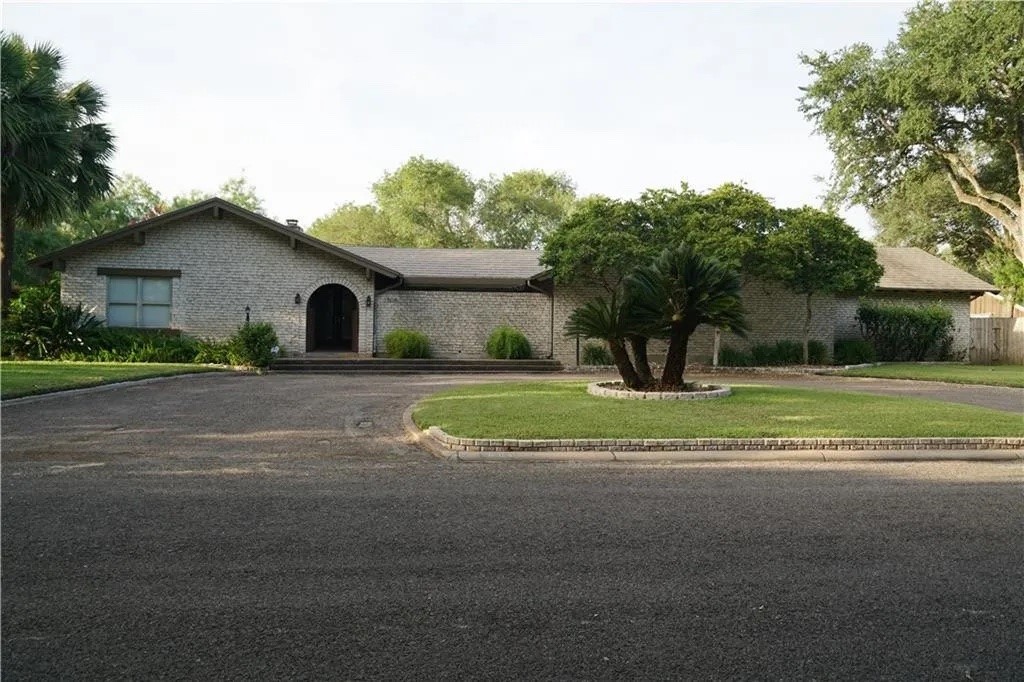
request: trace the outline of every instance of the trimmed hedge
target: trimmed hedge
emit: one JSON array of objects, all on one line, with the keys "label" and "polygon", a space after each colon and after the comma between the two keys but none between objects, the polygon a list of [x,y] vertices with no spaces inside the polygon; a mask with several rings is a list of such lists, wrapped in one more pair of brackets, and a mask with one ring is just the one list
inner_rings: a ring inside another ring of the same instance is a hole
[{"label": "trimmed hedge", "polygon": [[509,325],[503,325],[496,328],[491,334],[486,343],[486,351],[488,356],[493,359],[526,359],[531,357],[532,351],[529,343],[524,334],[517,329]]},{"label": "trimmed hedge", "polygon": [[[719,355],[719,362],[720,366],[745,367],[753,367],[799,365],[803,364],[803,347],[802,342],[784,340],[771,344],[764,343],[753,345],[749,352],[740,351],[727,346],[721,347]],[[825,344],[815,340],[811,340],[808,345],[809,365],[821,365],[826,364],[828,357]]]},{"label": "trimmed hedge", "polygon": [[385,349],[389,357],[396,358],[430,358],[430,352],[429,340],[423,333],[409,329],[397,329],[388,333],[384,338]]},{"label": "trimmed hedge", "polygon": [[834,348],[834,353],[833,358],[834,364],[841,365],[850,365],[870,363],[875,362],[877,358],[874,347],[869,341],[861,339],[848,339],[836,341]]},{"label": "trimmed hedge", "polygon": [[952,312],[944,306],[938,303],[921,306],[882,304],[871,301],[865,301],[860,304],[856,316],[864,336],[874,347],[878,359],[884,361],[950,360],[952,352],[954,322]]}]

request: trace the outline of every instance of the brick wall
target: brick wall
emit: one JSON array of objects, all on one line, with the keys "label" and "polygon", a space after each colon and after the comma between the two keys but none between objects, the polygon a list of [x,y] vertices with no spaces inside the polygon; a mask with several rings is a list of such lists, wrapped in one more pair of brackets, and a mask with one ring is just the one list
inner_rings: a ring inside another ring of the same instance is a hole
[{"label": "brick wall", "polygon": [[379,294],[375,304],[377,353],[384,354],[384,337],[389,331],[400,328],[414,329],[425,334],[430,341],[433,356],[443,358],[486,358],[485,341],[494,329],[505,323],[520,329],[529,340],[534,357],[545,358],[551,353],[550,341],[551,299],[544,294],[529,292],[483,292],[461,291],[394,290]]},{"label": "brick wall", "polygon": [[[750,278],[743,284],[742,297],[750,330],[747,340],[728,333],[722,334],[722,345],[745,351],[754,343],[773,343],[780,340],[800,341],[803,337],[805,302],[803,297],[792,293],[779,285]],[[576,365],[576,339],[564,337],[564,326],[572,311],[594,296],[603,295],[599,290],[576,286],[556,286],[555,317],[555,357],[567,365]],[[811,339],[821,341],[831,353],[837,304],[834,297],[817,295],[812,298]],[[687,362],[710,363],[712,359],[714,329],[701,325],[690,339],[687,355]],[[663,361],[666,344],[653,340],[648,350],[653,362]]]},{"label": "brick wall", "polygon": [[[367,296],[373,296],[373,283],[366,278],[366,270],[299,243],[293,251],[287,237],[227,214],[216,220],[211,211],[147,231],[144,245],[136,245],[129,238],[69,257],[62,278],[62,299],[73,304],[81,301],[99,317],[106,315],[106,277],[97,275],[97,267],[181,269],[181,277],[172,280],[172,327],[199,338],[223,339],[231,335],[245,320],[244,307],[251,306],[251,321],[273,323],[285,352],[304,353],[306,340],[306,305],[312,292],[324,284],[337,283],[351,289],[359,303],[359,353],[368,355],[372,350],[373,313],[363,305]],[[301,304],[294,303],[295,295],[300,294]]]},{"label": "brick wall", "polygon": [[[876,292],[868,298],[883,303],[919,306],[940,303],[952,311],[954,323],[954,338],[953,349],[954,353],[966,353],[970,346],[970,295],[965,293],[949,292]],[[855,318],[860,299],[852,297],[845,297],[837,300],[836,339],[862,338],[859,324]]]}]

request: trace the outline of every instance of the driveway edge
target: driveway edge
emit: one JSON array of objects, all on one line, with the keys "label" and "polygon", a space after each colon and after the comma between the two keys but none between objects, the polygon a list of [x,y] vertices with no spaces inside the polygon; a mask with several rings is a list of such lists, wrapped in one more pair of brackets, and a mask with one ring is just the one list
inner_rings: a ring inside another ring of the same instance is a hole
[{"label": "driveway edge", "polygon": [[5,399],[0,402],[0,406],[5,407],[36,402],[59,397],[63,397],[102,392],[131,385],[142,385],[170,380],[199,376],[222,375],[233,375],[240,372],[225,370],[219,371],[191,372],[180,374],[125,380],[78,388],[58,390],[21,397]]},{"label": "driveway edge", "polygon": [[845,461],[932,461],[939,460],[1014,461],[1024,459],[1024,438],[820,438],[596,439],[521,440],[515,439],[477,439],[453,437],[434,425],[422,431],[411,418],[415,405],[411,405],[403,412],[403,424],[411,441],[437,457],[460,462],[736,462],[798,461],[838,462]]}]

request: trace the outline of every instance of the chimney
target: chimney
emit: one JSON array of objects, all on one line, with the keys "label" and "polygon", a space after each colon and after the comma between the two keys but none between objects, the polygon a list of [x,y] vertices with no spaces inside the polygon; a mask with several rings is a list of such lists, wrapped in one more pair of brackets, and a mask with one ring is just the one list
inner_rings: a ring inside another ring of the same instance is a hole
[{"label": "chimney", "polygon": [[290,219],[286,219],[286,225],[292,229],[301,230],[298,220],[293,218],[288,218]]}]

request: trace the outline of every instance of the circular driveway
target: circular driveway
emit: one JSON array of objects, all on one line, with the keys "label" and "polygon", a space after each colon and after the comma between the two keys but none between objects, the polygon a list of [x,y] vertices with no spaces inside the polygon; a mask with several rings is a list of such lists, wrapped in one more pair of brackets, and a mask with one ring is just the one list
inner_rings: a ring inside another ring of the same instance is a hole
[{"label": "circular driveway", "polygon": [[[422,458],[428,455],[405,442],[401,416],[405,408],[427,394],[462,383],[521,380],[590,380],[603,374],[515,375],[273,374],[265,375],[209,374],[159,382],[121,386],[100,391],[56,395],[40,400],[3,406],[3,454],[5,460],[30,459],[74,460],[125,457],[253,459],[308,456],[383,459]],[[1024,389],[955,385],[938,383],[817,376],[768,377],[718,374],[713,380],[728,383],[765,384],[852,391],[943,400],[1020,413],[1024,407]]]}]

